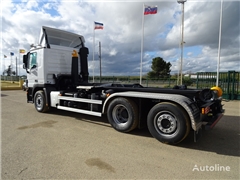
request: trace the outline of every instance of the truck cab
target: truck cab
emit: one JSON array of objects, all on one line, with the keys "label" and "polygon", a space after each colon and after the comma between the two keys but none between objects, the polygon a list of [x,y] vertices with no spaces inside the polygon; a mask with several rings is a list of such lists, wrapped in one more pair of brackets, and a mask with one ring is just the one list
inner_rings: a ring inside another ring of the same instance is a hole
[{"label": "truck cab", "polygon": [[[43,26],[41,29],[39,41],[36,45],[32,44],[30,50],[27,54],[23,56],[23,60],[24,64],[23,66],[27,73],[27,86],[31,92],[29,92],[28,101],[32,101],[32,95],[37,90],[44,87],[49,86],[58,89],[63,88],[67,88],[67,82],[70,86],[72,78],[71,74],[72,72],[72,55],[73,51],[77,51],[84,48],[86,57],[88,53],[88,49],[84,47],[85,40],[83,36],[73,33],[49,27]],[[85,68],[82,72],[82,76],[88,76],[88,68]],[[82,67],[87,67],[87,60],[82,60]],[[76,62],[77,67],[74,68],[80,69],[80,63]]]}]

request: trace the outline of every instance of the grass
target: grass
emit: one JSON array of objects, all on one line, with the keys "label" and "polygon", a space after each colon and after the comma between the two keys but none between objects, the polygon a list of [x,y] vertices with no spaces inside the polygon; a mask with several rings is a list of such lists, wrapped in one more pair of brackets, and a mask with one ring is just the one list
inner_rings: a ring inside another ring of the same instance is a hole
[{"label": "grass", "polygon": [[21,84],[17,81],[1,81],[1,87],[19,87],[20,85]]},{"label": "grass", "polygon": [[21,90],[22,88],[22,83],[24,82],[18,81],[1,81],[1,90]]}]

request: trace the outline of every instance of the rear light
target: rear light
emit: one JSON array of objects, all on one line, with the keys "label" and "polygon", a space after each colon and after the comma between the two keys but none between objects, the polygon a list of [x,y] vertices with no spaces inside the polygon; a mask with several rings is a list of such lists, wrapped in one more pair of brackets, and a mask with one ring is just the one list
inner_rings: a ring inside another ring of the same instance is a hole
[{"label": "rear light", "polygon": [[202,114],[208,114],[210,111],[211,110],[209,106],[202,108]]}]

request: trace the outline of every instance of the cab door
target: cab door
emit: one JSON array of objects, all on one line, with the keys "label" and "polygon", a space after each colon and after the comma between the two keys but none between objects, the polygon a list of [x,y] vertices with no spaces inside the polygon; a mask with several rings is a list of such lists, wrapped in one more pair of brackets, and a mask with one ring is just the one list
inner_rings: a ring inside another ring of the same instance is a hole
[{"label": "cab door", "polygon": [[38,63],[37,61],[38,57],[38,53],[36,51],[34,52],[35,51],[29,53],[29,57],[27,66],[28,72],[28,82],[27,86],[29,87],[33,87],[33,85],[38,83]]}]

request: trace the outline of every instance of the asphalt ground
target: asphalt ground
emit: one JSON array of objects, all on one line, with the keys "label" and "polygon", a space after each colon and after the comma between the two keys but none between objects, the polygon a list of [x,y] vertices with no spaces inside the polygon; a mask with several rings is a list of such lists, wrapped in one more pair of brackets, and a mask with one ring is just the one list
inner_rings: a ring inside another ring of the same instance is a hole
[{"label": "asphalt ground", "polygon": [[63,111],[55,110],[45,114],[36,112],[33,104],[27,104],[25,91],[16,90],[12,91],[1,91],[1,178],[4,179],[240,179],[240,111],[240,101],[235,101],[223,102],[226,111],[223,117],[213,129],[209,131],[204,131],[202,136],[197,143],[193,143],[193,136],[190,136],[177,146],[166,145],[161,143],[152,137],[147,129],[135,130],[130,133],[121,133],[114,130],[108,123],[106,117],[100,118]]}]

